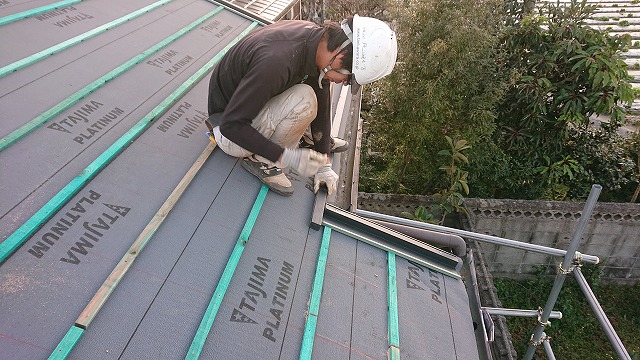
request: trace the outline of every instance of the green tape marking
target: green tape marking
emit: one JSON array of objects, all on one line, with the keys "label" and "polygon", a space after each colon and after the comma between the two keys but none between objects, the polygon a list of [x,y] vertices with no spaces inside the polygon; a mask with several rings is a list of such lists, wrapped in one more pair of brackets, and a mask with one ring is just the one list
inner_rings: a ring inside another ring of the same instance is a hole
[{"label": "green tape marking", "polygon": [[67,1],[62,1],[48,5],[36,8],[22,12],[10,15],[0,18],[0,26],[4,25],[23,19],[30,17],[56,9],[65,7],[79,2],[83,0],[65,0]]},{"label": "green tape marking", "polygon": [[389,349],[389,360],[400,360],[399,339],[399,327],[398,312],[397,289],[396,264],[396,256],[393,252],[388,252],[388,315]]},{"label": "green tape marking", "polygon": [[214,321],[221,304],[244,249],[246,243],[252,230],[269,188],[263,184],[258,194],[238,240],[227,263],[209,304],[202,319],[185,359],[198,359]]},{"label": "green tape marking", "polygon": [[156,119],[181,98],[203,78],[231,47],[258,25],[257,22],[253,22],[239,35],[205,65],[188,79],[170,95],[99,156],[75,178],[70,182],[19,228],[0,244],[0,264],[4,261],[32,235],[78,192],[146,129]]},{"label": "green tape marking", "polygon": [[0,139],[0,151],[2,151],[61,113],[110,81],[126,72],[142,61],[186,34],[205,21],[225,8],[220,6],[192,23],[131,59],[111,71],[73,94],[66,99],[30,121],[6,136]]},{"label": "green tape marking", "polygon": [[49,357],[48,360],[59,360],[66,359],[70,353],[77,343],[84,332],[84,330],[76,326],[72,326]]},{"label": "green tape marking", "polygon": [[161,0],[127,15],[89,31],[41,51],[22,59],[0,68],[0,78],[5,76],[10,73],[18,70],[59,52],[104,32],[112,28],[120,25],[139,16],[151,11],[158,7],[174,0]]},{"label": "green tape marking", "polygon": [[325,225],[323,232],[322,240],[317,263],[316,269],[306,322],[305,327],[300,354],[300,359],[310,360],[312,354],[317,322],[317,316],[318,316],[325,272],[331,233],[331,228]]}]

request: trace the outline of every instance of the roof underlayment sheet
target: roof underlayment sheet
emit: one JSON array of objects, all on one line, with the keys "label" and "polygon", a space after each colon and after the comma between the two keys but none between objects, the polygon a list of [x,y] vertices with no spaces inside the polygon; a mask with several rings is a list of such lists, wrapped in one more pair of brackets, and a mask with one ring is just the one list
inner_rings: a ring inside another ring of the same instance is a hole
[{"label": "roof underlayment sheet", "polygon": [[[209,72],[227,48],[258,25],[253,20],[203,0],[113,0],[109,1],[85,0],[0,25],[0,107],[0,314],[0,359],[41,359],[58,356],[60,348],[72,359],[184,359],[197,346],[199,330],[205,333],[199,352],[201,358],[230,359],[294,359],[312,354],[314,359],[384,359],[395,351],[405,358],[478,359],[466,288],[459,277],[449,276],[397,255],[391,263],[389,252],[342,233],[309,227],[315,200],[311,180],[289,172],[297,192],[290,198],[267,192],[258,180],[241,168],[239,160],[214,149],[163,222],[148,238],[143,251],[131,251],[132,244],[147,228],[210,141],[203,137]],[[80,316],[124,257],[136,260],[89,322]],[[0,0],[0,19],[55,3],[51,1]],[[310,313],[311,294],[319,297],[318,310]],[[305,333],[311,334],[312,348],[304,348]],[[69,343],[61,341],[73,333],[77,338]],[[307,323],[310,316],[317,320],[313,329]],[[325,258],[321,257],[321,244],[327,244]],[[205,325],[212,303],[216,309]]]}]

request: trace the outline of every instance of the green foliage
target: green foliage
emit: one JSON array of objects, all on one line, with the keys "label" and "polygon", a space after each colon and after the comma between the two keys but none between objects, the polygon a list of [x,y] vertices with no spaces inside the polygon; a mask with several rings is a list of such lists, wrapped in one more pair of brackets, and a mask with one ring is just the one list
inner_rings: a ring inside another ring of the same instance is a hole
[{"label": "green foliage", "polygon": [[467,141],[457,136],[453,138],[445,135],[445,137],[449,148],[438,152],[438,156],[444,156],[447,164],[438,168],[446,173],[448,181],[448,187],[443,189],[434,195],[442,215],[441,224],[443,223],[446,216],[452,213],[467,213],[463,204],[464,196],[469,194],[469,187],[467,182],[468,172],[461,168],[461,164],[468,164],[468,160],[464,152],[472,147]]},{"label": "green foliage", "polygon": [[440,222],[434,217],[434,213],[438,211],[438,207],[439,206],[435,205],[429,210],[425,207],[421,205],[417,207],[413,214],[405,211],[401,212],[400,216],[407,219],[428,223],[434,224],[438,224]]},{"label": "green foliage", "polygon": [[[552,163],[548,156],[544,155],[544,158],[546,165],[538,167],[536,171],[545,178],[549,186],[548,190],[549,193],[545,198],[549,200],[564,201],[569,188],[566,184],[570,182],[574,177],[574,173],[582,172],[583,168],[579,165],[578,161],[568,156],[564,156],[561,160]],[[562,196],[557,195],[562,194]]]},{"label": "green foliage", "polygon": [[364,112],[362,167],[360,173],[360,190],[418,194],[431,194],[448,185],[446,174],[440,172],[436,161],[431,161],[445,144],[443,135],[459,134],[471,143],[490,137],[494,131],[495,105],[506,89],[506,82],[502,80],[499,66],[495,61],[496,36],[502,19],[498,16],[501,2],[492,0],[477,3],[460,0],[446,2],[428,0],[409,2],[400,1],[389,7],[398,35],[399,46],[398,63],[391,75],[367,87],[365,105],[373,109],[368,113]]},{"label": "green foliage", "polygon": [[[423,206],[419,206],[414,213],[404,212],[400,216],[414,220],[433,223],[444,224],[446,216],[453,213],[459,213],[466,214],[467,212],[463,204],[464,196],[469,194],[469,187],[467,182],[468,172],[461,168],[461,164],[468,164],[468,160],[465,154],[467,150],[471,149],[466,140],[462,139],[458,136],[454,138],[444,136],[447,142],[448,148],[440,151],[437,155],[445,157],[446,164],[438,168],[445,172],[448,180],[448,187],[444,188],[433,195],[438,204],[432,206],[430,211]],[[435,220],[435,216],[439,216],[441,220]]]},{"label": "green foliage", "polygon": [[[539,12],[525,16],[519,4],[511,3],[509,25],[503,34],[502,47],[506,55],[505,66],[512,70],[512,85],[499,107],[498,126],[494,139],[503,152],[517,156],[518,160],[509,162],[514,165],[530,166],[538,170],[532,174],[511,171],[506,174],[525,177],[508,179],[510,183],[522,184],[525,193],[536,194],[541,186],[547,187],[543,192],[555,199],[558,191],[570,194],[582,194],[590,188],[589,182],[599,183],[606,188],[608,178],[595,176],[599,172],[589,168],[593,163],[583,161],[587,148],[576,149],[567,146],[576,134],[588,130],[590,116],[603,114],[611,118],[611,126],[620,126],[624,121],[625,114],[624,107],[630,105],[633,100],[633,92],[628,81],[630,77],[621,54],[630,43],[630,36],[611,36],[606,32],[596,30],[584,24],[595,9],[584,2],[580,3],[573,2],[569,5],[546,4],[540,7]],[[618,173],[625,173],[626,169],[620,168]]]},{"label": "green foliage", "polygon": [[[630,87],[627,66],[621,58],[630,45],[630,36],[613,36],[588,26],[585,22],[594,8],[585,3],[545,4],[525,16],[520,3],[511,0],[506,7],[496,1],[473,3],[456,0],[452,2],[398,0],[390,5],[389,17],[395,25],[399,38],[398,64],[391,75],[366,87],[362,116],[364,121],[360,176],[360,191],[414,194],[431,194],[450,187],[448,175],[432,160],[445,145],[443,137],[458,134],[474,146],[465,155],[468,159],[466,184],[471,188],[468,196],[496,198],[574,200],[584,199],[594,183],[604,186],[600,201],[628,201],[637,177],[631,164],[638,154],[624,149],[624,140],[617,136],[617,130],[625,121],[625,109],[639,93]],[[589,124],[592,115],[602,115],[607,123],[599,129]]]},{"label": "green foliage", "polygon": [[[544,330],[551,338],[551,344],[557,359],[617,359],[616,355],[600,327],[581,290],[572,277],[568,276],[554,308],[564,313],[562,319],[552,320],[552,326]],[[584,266],[583,272],[589,284],[626,348],[633,357],[640,355],[640,339],[637,335],[640,327],[640,304],[637,300],[640,296],[640,282],[633,286],[604,285],[600,283],[601,269],[597,266]],[[518,281],[507,279],[498,279],[494,280],[502,306],[509,308],[534,309],[544,306],[553,285],[553,279],[542,275],[542,271],[532,279],[525,281]],[[513,337],[513,342],[520,357],[526,352],[528,341],[536,324],[533,318],[507,317],[507,324]],[[535,359],[547,359],[540,348]],[[593,354],[599,354],[595,358]]]},{"label": "green foliage", "polygon": [[627,202],[631,197],[631,191],[627,186],[638,181],[638,175],[636,163],[637,152],[633,145],[633,138],[624,139],[617,131],[617,126],[607,123],[601,123],[599,128],[591,127],[582,129],[578,128],[573,129],[569,132],[568,141],[565,147],[569,157],[576,160],[584,170],[574,180],[563,182],[569,186],[568,197],[576,199],[586,198],[591,184],[597,183],[603,185],[603,190],[598,201]]}]

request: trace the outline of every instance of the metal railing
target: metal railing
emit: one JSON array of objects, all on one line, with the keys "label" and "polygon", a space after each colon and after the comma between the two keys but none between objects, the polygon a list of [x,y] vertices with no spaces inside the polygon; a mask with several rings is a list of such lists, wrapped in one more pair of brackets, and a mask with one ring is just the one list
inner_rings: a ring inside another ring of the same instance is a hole
[{"label": "metal railing", "polygon": [[631,360],[630,356],[592,291],[582,273],[579,267],[585,262],[597,264],[601,260],[596,256],[582,254],[577,251],[583,236],[585,228],[590,218],[602,188],[601,186],[596,184],[592,188],[582,212],[568,249],[564,250],[476,233],[377,213],[361,210],[356,210],[356,214],[372,219],[387,222],[410,226],[430,231],[436,231],[494,244],[561,257],[563,257],[563,261],[559,265],[552,289],[543,309],[536,310],[525,310],[494,308],[483,308],[491,314],[513,316],[537,317],[537,325],[530,339],[527,351],[523,358],[525,360],[531,360],[538,346],[542,345],[548,359],[555,359],[548,337],[543,330],[550,325],[549,318],[561,318],[562,314],[553,310],[554,306],[567,275],[572,273],[619,359]]}]

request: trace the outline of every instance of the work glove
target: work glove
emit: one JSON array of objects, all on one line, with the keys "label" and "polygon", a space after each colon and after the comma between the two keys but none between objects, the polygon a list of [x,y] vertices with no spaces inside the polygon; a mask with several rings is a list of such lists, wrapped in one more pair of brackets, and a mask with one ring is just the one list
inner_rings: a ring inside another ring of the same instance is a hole
[{"label": "work glove", "polygon": [[324,184],[327,188],[328,194],[330,195],[336,190],[337,184],[339,177],[333,170],[331,164],[327,164],[319,168],[314,178],[314,192],[317,193],[320,188],[320,186]]},{"label": "work glove", "polygon": [[275,165],[281,168],[289,167],[303,176],[307,177],[316,173],[320,167],[326,163],[326,155],[309,149],[299,148],[290,149],[286,147],[280,159]]}]

